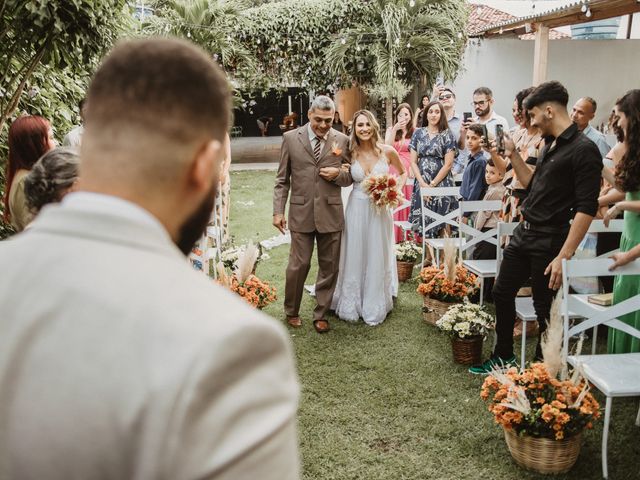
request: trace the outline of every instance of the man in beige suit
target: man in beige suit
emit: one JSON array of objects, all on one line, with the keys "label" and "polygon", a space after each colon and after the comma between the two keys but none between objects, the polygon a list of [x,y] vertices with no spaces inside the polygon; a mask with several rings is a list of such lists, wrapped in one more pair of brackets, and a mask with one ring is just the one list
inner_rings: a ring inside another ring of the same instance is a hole
[{"label": "man in beige suit", "polygon": [[28,231],[0,245],[0,478],[61,480],[76,479],[158,479],[275,480],[300,478],[295,422],[298,388],[289,341],[282,327],[234,295],[190,268],[184,255],[203,232],[212,210],[224,136],[229,124],[230,96],[226,78],[203,51],[185,42],[165,38],[122,43],[107,57],[90,84],[78,192],[68,194],[62,203],[45,207]]},{"label": "man in beige suit", "polygon": [[290,189],[289,226],[291,234],[290,256],[286,272],[285,297],[284,306],[288,324],[294,327],[302,326],[299,311],[305,281],[309,270],[315,240],[317,242],[319,268],[315,290],[317,304],[313,314],[313,325],[319,333],[328,332],[330,327],[325,315],[330,306],[337,279],[340,253],[341,233],[344,227],[344,215],[340,188],[351,184],[348,137],[332,129],[335,105],[329,97],[319,96],[314,99],[308,113],[309,123],[297,129],[284,134],[281,152],[281,158],[274,190],[273,223],[283,234],[287,226],[285,218],[285,207]]}]

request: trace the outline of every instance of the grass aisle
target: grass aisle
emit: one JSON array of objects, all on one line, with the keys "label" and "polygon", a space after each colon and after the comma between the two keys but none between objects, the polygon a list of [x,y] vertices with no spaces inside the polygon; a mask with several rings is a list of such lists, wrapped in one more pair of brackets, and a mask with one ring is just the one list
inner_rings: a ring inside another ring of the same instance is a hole
[{"label": "grass aisle", "polygon": [[[448,337],[421,321],[421,298],[415,291],[416,283],[401,284],[397,306],[381,326],[351,325],[330,317],[332,332],[318,335],[311,326],[312,298],[305,294],[301,315],[305,326],[299,329],[289,329],[294,346],[302,390],[299,418],[299,429],[304,476],[306,480],[389,479],[540,479],[548,477],[527,472],[516,466],[511,459],[501,432],[479,396],[482,379],[468,374],[465,368],[453,363]],[[237,241],[266,239],[278,233],[271,225],[273,172],[233,172],[232,177],[232,200],[230,228]],[[618,399],[614,401],[609,444],[609,469],[611,479],[639,479],[637,471],[640,464],[640,429],[634,425],[638,404],[637,399]],[[593,430],[586,433],[578,462],[569,474],[552,478],[565,479],[601,479],[600,452],[602,421]],[[258,266],[258,275],[278,287],[279,301],[264,311],[281,321],[285,270],[289,248],[286,244],[269,252],[271,258]],[[313,283],[317,271],[315,257],[307,283]]]}]

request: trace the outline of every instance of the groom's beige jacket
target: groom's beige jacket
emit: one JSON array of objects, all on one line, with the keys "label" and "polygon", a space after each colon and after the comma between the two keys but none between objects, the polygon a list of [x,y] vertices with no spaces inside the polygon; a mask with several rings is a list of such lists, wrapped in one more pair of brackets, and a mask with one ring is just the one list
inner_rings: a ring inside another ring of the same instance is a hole
[{"label": "groom's beige jacket", "polygon": [[298,387],[288,335],[275,322],[190,267],[166,234],[145,224],[105,212],[76,210],[66,206],[47,206],[26,233],[0,243],[0,478],[27,480],[114,479],[168,479],[280,480],[300,477],[295,421],[298,397]]},{"label": "groom's beige jacket", "polygon": [[[334,129],[330,129],[318,162],[314,156],[308,133],[310,126],[307,124],[297,129],[284,133],[281,151],[281,157],[274,190],[273,214],[284,214],[289,192],[291,193],[288,224],[291,231],[305,233],[316,231],[320,233],[339,232],[344,228],[344,212],[341,193],[341,188],[349,185],[353,182],[349,171],[340,167],[350,164],[348,146],[348,137]],[[322,167],[334,167],[342,168],[337,178],[330,182],[321,178],[319,172]]]}]

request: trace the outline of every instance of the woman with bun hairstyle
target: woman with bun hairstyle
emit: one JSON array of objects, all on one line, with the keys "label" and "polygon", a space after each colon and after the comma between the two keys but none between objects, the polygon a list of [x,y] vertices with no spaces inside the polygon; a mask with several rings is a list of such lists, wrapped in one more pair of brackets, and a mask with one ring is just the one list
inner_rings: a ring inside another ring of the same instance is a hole
[{"label": "woman with bun hairstyle", "polygon": [[25,178],[24,189],[27,205],[34,216],[38,214],[42,207],[48,204],[60,202],[65,195],[74,189],[78,177],[79,163],[79,156],[76,149],[69,147],[60,147],[49,151],[37,161]]}]

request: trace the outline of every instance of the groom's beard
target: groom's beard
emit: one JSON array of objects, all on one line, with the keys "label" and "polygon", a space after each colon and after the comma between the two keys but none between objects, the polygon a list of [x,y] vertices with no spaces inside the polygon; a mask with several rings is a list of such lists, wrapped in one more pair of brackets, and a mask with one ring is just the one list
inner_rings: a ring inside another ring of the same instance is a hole
[{"label": "groom's beard", "polygon": [[203,201],[193,214],[184,222],[180,229],[176,244],[180,250],[185,256],[189,254],[198,239],[204,234],[212,214],[217,193],[217,184],[214,182],[210,191]]}]

